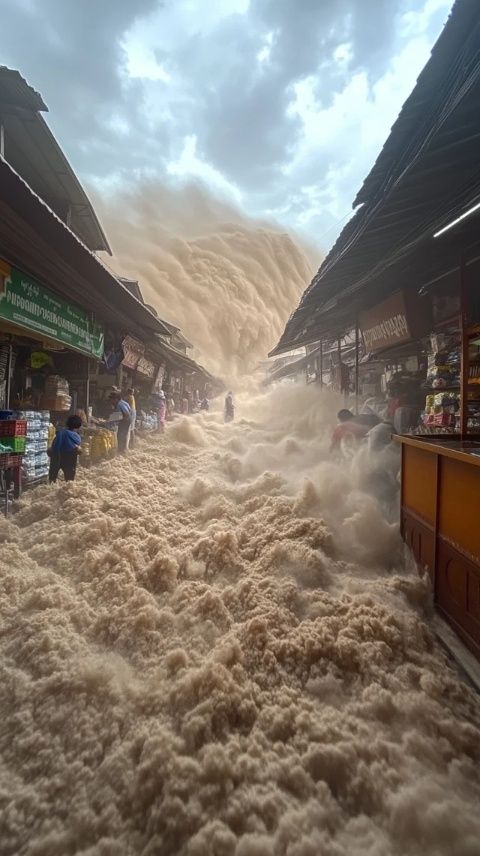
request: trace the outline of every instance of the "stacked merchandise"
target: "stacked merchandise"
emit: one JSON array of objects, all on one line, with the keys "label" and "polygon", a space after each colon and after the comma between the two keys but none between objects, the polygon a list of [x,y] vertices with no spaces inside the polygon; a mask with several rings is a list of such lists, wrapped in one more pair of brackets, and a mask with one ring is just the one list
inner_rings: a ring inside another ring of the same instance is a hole
[{"label": "stacked merchandise", "polygon": [[443,389],[460,386],[460,338],[458,333],[454,334],[432,334],[431,339],[431,353],[428,358],[428,365],[426,385],[434,389]]},{"label": "stacked merchandise", "polygon": [[47,477],[49,470],[49,458],[47,452],[49,444],[49,435],[50,413],[46,411],[16,411],[15,418],[26,420],[26,438],[25,453],[23,459],[23,480],[26,485],[34,483]]},{"label": "stacked merchandise", "polygon": [[156,431],[158,428],[158,422],[157,415],[153,413],[147,413],[141,409],[137,414],[135,429],[137,431]]},{"label": "stacked merchandise", "polygon": [[[432,393],[426,396],[426,401],[425,410],[423,416],[423,425],[427,428],[432,429],[427,433],[449,433],[459,430],[460,406],[460,394],[454,391],[446,392]],[[439,432],[438,429],[444,429]]]},{"label": "stacked merchandise", "polygon": [[63,411],[68,412],[71,408],[72,399],[69,393],[69,385],[66,379],[56,375],[51,375],[46,379],[45,390],[42,396],[41,403],[42,407],[46,410],[57,412]]},{"label": "stacked merchandise", "polygon": [[468,422],[467,424],[468,428],[476,433],[480,433],[480,338],[469,342],[469,362],[468,381],[467,402]]},{"label": "stacked merchandise", "polygon": [[428,358],[428,365],[426,385],[431,391],[426,395],[425,408],[422,418],[423,426],[417,433],[454,433],[459,431],[460,423],[460,345],[459,334],[440,334],[431,335],[431,353]]},{"label": "stacked merchandise", "polygon": [[88,427],[82,431],[82,444],[81,442],[82,454],[80,460],[83,465],[87,466],[91,463],[96,463],[103,458],[111,457],[115,454],[117,447],[117,437],[116,432],[101,428]]},{"label": "stacked merchandise", "polygon": [[21,465],[26,443],[25,437],[27,428],[26,422],[16,417],[12,411],[0,411],[0,469],[5,469],[18,467]]},{"label": "stacked merchandise", "polygon": [[0,407],[4,407],[6,402],[7,384],[7,378],[10,346],[7,344],[2,344],[0,347]]},{"label": "stacked merchandise", "polygon": [[53,443],[56,434],[56,430],[53,424],[51,423],[49,424],[48,433],[48,449],[50,449]]}]

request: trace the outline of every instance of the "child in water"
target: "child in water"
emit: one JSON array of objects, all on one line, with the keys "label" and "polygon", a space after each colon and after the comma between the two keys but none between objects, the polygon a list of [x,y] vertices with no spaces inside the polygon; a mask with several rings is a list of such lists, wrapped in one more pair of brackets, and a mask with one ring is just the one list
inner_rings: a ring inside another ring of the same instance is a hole
[{"label": "child in water", "polygon": [[66,422],[66,427],[58,429],[48,454],[50,458],[49,483],[56,483],[60,469],[64,474],[65,481],[72,481],[75,479],[78,456],[81,451],[81,438],[78,432],[82,425],[82,421],[81,417],[77,415],[69,416]]}]

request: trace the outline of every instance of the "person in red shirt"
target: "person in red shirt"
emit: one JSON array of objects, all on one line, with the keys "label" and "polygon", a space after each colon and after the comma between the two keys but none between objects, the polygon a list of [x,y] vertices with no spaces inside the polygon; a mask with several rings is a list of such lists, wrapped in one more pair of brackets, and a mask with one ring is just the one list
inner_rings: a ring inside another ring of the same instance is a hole
[{"label": "person in red shirt", "polygon": [[370,430],[381,421],[374,413],[354,415],[350,410],[343,409],[338,412],[337,417],[339,424],[332,435],[331,451],[339,449],[343,439],[346,438],[356,441],[362,440]]}]

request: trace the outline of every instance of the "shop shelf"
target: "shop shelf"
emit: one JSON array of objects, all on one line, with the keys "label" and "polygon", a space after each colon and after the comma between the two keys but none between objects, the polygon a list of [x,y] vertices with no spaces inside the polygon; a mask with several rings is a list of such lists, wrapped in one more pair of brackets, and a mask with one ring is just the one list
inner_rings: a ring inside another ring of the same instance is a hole
[{"label": "shop shelf", "polygon": [[6,454],[0,454],[0,468],[1,470],[20,467],[22,462],[22,454]]},{"label": "shop shelf", "polygon": [[13,453],[24,453],[26,445],[26,437],[18,436],[0,436],[0,442],[2,446],[8,446]]},{"label": "shop shelf", "polygon": [[27,422],[24,420],[6,419],[4,420],[0,420],[0,437],[25,437],[27,432]]}]

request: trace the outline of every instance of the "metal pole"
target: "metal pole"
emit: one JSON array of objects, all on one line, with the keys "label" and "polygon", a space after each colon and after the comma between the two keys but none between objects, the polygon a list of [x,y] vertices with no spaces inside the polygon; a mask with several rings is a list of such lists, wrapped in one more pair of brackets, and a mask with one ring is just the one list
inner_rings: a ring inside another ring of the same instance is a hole
[{"label": "metal pole", "polygon": [[6,409],[8,410],[10,406],[11,385],[12,351],[13,347],[11,342],[8,347],[7,363],[6,370],[6,386],[5,393]]},{"label": "metal pole", "polygon": [[341,354],[341,338],[339,337],[337,341],[338,365],[339,389],[340,394],[344,393],[343,394],[346,400],[346,392],[343,387],[342,359]]},{"label": "metal pole", "polygon": [[355,413],[358,414],[359,410],[359,328],[358,319],[356,319],[355,332]]},{"label": "metal pole", "polygon": [[467,299],[465,277],[465,263],[463,253],[460,259],[460,321],[461,343],[461,363],[460,386],[460,408],[461,406],[460,436],[461,440],[467,439],[468,430],[468,388],[469,366],[469,341],[467,328]]},{"label": "metal pole", "polygon": [[86,389],[86,398],[85,413],[88,414],[90,395],[90,360],[87,356],[87,366]]}]

